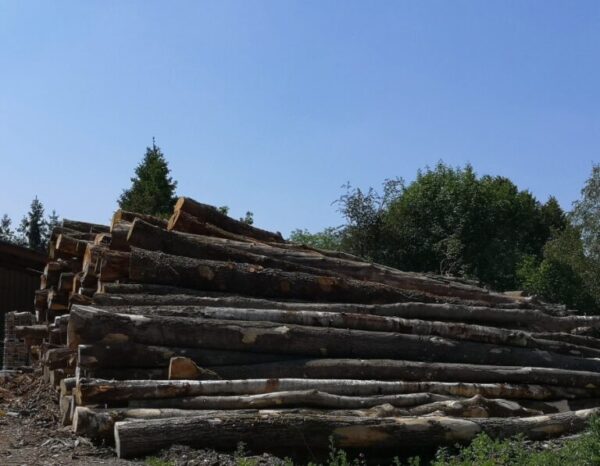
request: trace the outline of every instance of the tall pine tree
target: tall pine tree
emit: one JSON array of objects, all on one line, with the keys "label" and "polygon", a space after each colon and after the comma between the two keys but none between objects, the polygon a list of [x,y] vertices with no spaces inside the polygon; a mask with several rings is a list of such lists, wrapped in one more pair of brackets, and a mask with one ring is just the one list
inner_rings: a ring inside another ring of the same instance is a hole
[{"label": "tall pine tree", "polygon": [[40,251],[45,251],[47,244],[47,224],[44,218],[44,208],[42,203],[36,196],[32,202],[28,213],[22,220],[18,230],[24,242],[29,248]]},{"label": "tall pine tree", "polygon": [[135,171],[135,177],[131,178],[132,186],[123,192],[118,201],[120,208],[140,213],[165,217],[171,213],[177,198],[175,194],[177,183],[170,176],[170,170],[163,154],[153,139],[152,147],[147,147],[146,153],[143,160],[137,167]]},{"label": "tall pine tree", "polygon": [[16,243],[17,239],[15,233],[12,229],[12,221],[8,215],[4,214],[0,221],[0,240],[11,243]]}]

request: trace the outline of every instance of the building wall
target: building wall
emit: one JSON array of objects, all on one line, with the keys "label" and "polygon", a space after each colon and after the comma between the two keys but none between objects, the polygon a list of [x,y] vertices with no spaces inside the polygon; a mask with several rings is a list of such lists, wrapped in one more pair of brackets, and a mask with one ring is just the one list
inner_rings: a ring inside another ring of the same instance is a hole
[{"label": "building wall", "polygon": [[28,311],[33,312],[34,308],[34,302],[35,290],[39,288],[40,282],[39,275],[22,269],[5,268],[0,265],[0,368],[2,367],[3,357],[5,314],[11,311]]}]

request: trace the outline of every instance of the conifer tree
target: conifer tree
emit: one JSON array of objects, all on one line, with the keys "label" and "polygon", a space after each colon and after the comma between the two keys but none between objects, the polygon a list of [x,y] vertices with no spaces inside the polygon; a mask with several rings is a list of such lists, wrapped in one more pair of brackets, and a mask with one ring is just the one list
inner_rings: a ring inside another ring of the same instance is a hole
[{"label": "conifer tree", "polygon": [[162,152],[153,139],[152,147],[147,147],[146,153],[142,161],[135,170],[135,176],[131,178],[132,186],[128,189],[124,190],[118,201],[120,208],[146,214],[164,217],[170,215],[177,199],[175,193],[177,182],[170,177],[170,170],[167,162]]},{"label": "conifer tree", "polygon": [[47,224],[44,218],[44,208],[42,203],[36,196],[32,202],[28,214],[22,219],[21,224],[18,229],[19,234],[20,232],[22,242],[30,248],[39,251],[44,251],[47,245]]},{"label": "conifer tree", "polygon": [[16,237],[15,233],[12,229],[12,221],[8,215],[4,214],[0,221],[0,241],[3,241],[11,243],[16,243]]}]

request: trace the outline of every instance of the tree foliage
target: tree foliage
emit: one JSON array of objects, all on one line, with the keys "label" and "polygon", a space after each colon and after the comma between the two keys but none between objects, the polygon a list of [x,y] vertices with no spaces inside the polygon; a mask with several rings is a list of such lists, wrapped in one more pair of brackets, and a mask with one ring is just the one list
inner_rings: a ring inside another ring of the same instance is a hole
[{"label": "tree foliage", "polygon": [[153,140],[152,147],[147,147],[145,157],[135,170],[135,176],[131,178],[132,186],[128,189],[124,190],[118,201],[119,207],[125,210],[129,210],[141,213],[163,217],[170,215],[177,199],[175,192],[177,182],[172,179],[167,162],[161,150]]},{"label": "tree foliage", "polygon": [[36,196],[30,206],[29,212],[23,217],[19,226],[15,232],[12,227],[12,221],[6,213],[0,220],[0,240],[26,247],[43,252],[47,250],[48,245],[53,228],[59,225],[59,215],[53,210],[51,215],[47,218],[44,217],[44,207],[42,202]]},{"label": "tree foliage", "polygon": [[484,284],[497,289],[509,289],[519,286],[516,270],[523,257],[530,255],[541,259],[544,245],[554,230],[562,230],[566,224],[565,215],[555,199],[551,198],[544,204],[538,202],[530,192],[519,190],[508,178],[487,176],[478,177],[470,165],[455,169],[440,162],[435,168],[419,171],[415,181],[407,185],[398,179],[384,181],[382,195],[371,189],[366,192],[348,187],[346,193],[337,201],[347,222],[341,240],[343,250],[401,269],[422,272],[431,272],[476,278]]},{"label": "tree foliage", "polygon": [[296,243],[320,249],[329,250],[341,250],[341,242],[342,236],[339,228],[330,227],[314,234],[305,229],[295,229],[290,234],[289,240]]}]

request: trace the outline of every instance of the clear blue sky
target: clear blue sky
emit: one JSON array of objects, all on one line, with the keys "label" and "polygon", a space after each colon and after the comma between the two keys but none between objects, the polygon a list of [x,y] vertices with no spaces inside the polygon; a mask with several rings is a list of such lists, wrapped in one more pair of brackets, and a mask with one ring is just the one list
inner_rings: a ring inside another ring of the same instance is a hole
[{"label": "clear blue sky", "polygon": [[383,179],[397,176],[412,180],[418,168],[442,160],[453,165],[473,164],[477,172],[507,176],[542,200],[554,193],[566,209],[576,199],[594,161],[600,162],[600,1],[284,1],[46,1],[0,0],[0,214],[6,212],[18,222],[34,195],[66,217],[107,223],[116,205],[116,200],[154,136],[168,158],[179,192],[208,203],[230,206],[233,216],[252,209],[257,225],[287,233],[296,226],[316,230],[342,222],[331,202],[341,194],[340,186],[347,181],[358,187],[379,186]]}]

